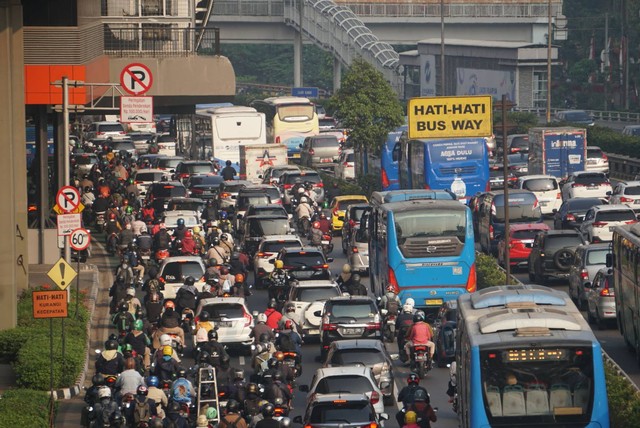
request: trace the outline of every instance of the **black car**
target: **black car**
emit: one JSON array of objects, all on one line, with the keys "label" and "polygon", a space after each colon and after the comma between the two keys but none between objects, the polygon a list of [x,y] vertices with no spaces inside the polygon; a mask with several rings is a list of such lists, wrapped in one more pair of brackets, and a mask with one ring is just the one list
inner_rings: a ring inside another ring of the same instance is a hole
[{"label": "black car", "polygon": [[191,175],[186,183],[190,196],[206,200],[209,200],[215,198],[222,182],[224,181],[222,177],[218,175]]},{"label": "black car", "polygon": [[243,218],[243,228],[239,233],[240,242],[242,243],[244,252],[252,259],[261,240],[266,236],[277,235],[285,235],[291,232],[288,218],[284,218],[281,216],[259,215],[254,215]]},{"label": "black car", "polygon": [[155,211],[156,215],[164,212],[168,204],[169,199],[176,197],[187,197],[187,190],[182,183],[175,181],[169,182],[157,182],[150,185],[147,191],[146,198],[146,202],[151,204]]},{"label": "black car", "polygon": [[591,207],[605,204],[604,200],[597,198],[572,198],[562,203],[561,208],[554,213],[554,229],[558,230],[563,229],[574,229],[579,228],[583,221],[585,214]]},{"label": "black car", "polygon": [[343,296],[332,298],[326,301],[321,314],[322,320],[320,331],[321,339],[321,359],[325,360],[329,349],[332,342],[343,339],[377,339],[382,340],[381,320],[381,316],[375,301],[371,298],[367,296]]},{"label": "black car", "polygon": [[545,230],[536,235],[528,261],[528,271],[530,280],[543,285],[548,278],[568,278],[570,269],[574,261],[576,247],[587,243],[580,232],[567,230]]},{"label": "black car", "polygon": [[285,269],[291,278],[301,281],[306,280],[331,280],[331,274],[328,263],[332,262],[333,258],[326,258],[321,250],[315,247],[286,247],[282,248],[274,260],[282,260]]}]

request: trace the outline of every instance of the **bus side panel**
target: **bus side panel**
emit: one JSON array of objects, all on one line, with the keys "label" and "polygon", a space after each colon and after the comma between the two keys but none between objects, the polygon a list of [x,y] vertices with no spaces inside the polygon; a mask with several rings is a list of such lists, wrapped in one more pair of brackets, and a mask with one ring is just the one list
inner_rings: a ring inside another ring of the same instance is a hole
[{"label": "bus side panel", "polygon": [[471,348],[470,369],[470,392],[467,404],[469,408],[468,411],[469,413],[470,427],[476,428],[486,428],[490,427],[484,404],[484,400],[482,394],[483,388],[481,376],[480,357],[479,349],[476,345]]},{"label": "bus side panel", "polygon": [[380,161],[381,163],[382,177],[386,176],[386,180],[382,178],[382,191],[393,190],[400,190],[399,175],[399,163],[398,159],[394,159],[394,147],[399,140],[402,132],[390,132],[382,147]]},{"label": "bus side panel", "polygon": [[412,161],[409,156],[409,141],[406,135],[407,134],[403,134],[398,144],[400,144],[399,155],[399,183],[400,189],[413,189],[412,185],[410,172],[412,167]]},{"label": "bus side panel", "polygon": [[608,400],[606,387],[606,383],[601,346],[596,340],[592,345],[593,354],[593,367],[594,403],[593,403],[591,419],[592,423],[589,425],[596,427],[609,428],[609,413]]}]

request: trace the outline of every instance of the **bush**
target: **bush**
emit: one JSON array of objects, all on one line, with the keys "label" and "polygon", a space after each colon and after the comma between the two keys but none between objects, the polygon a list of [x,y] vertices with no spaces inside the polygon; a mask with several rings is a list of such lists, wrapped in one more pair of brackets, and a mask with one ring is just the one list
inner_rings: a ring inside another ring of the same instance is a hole
[{"label": "bush", "polygon": [[49,395],[45,392],[22,389],[6,391],[2,396],[0,400],[0,428],[26,427],[35,428],[41,428],[49,427],[49,411],[48,407],[49,403]]},{"label": "bush", "polygon": [[497,260],[492,256],[481,253],[476,253],[477,290],[479,290],[493,286],[504,285],[506,282],[506,273],[498,267]]},{"label": "bush", "polygon": [[613,365],[609,363],[605,363],[605,374],[610,415],[610,423],[612,427],[635,426],[640,426],[640,395],[625,377],[619,375]]},{"label": "bush", "polygon": [[20,348],[35,334],[31,329],[18,327],[16,328],[0,331],[0,342],[3,346],[0,349],[0,362],[5,363],[12,363],[16,361]]},{"label": "bush", "polygon": [[640,138],[633,136],[627,136],[620,134],[620,132],[612,129],[599,126],[595,126],[588,129],[588,133],[587,137],[589,146],[599,146],[603,151],[620,155],[624,155],[632,157],[640,157]]}]

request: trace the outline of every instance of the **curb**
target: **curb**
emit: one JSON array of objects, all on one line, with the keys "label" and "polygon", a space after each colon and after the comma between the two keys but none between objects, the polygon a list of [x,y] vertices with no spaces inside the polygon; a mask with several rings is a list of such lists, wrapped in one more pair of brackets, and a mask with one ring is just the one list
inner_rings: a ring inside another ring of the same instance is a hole
[{"label": "curb", "polygon": [[93,315],[95,308],[98,293],[99,271],[98,266],[91,264],[85,264],[82,268],[83,271],[93,271],[93,278],[89,296],[88,297],[88,309],[90,316],[86,331],[86,352],[84,366],[74,385],[70,387],[54,390],[51,396],[56,400],[69,399],[79,394],[83,389],[89,362],[90,352],[90,343],[91,339],[90,335],[93,319]]}]

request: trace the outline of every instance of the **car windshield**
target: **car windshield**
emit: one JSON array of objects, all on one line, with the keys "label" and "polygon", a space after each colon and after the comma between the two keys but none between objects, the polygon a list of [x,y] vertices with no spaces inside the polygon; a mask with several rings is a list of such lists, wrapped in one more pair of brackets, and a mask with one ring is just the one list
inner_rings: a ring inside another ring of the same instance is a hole
[{"label": "car windshield", "polygon": [[208,175],[204,176],[190,177],[190,185],[194,186],[199,185],[218,185],[224,181],[222,177],[220,176],[212,176]]},{"label": "car windshield", "polygon": [[308,420],[308,424],[334,424],[338,425],[342,424],[361,423],[369,426],[370,423],[375,420],[373,409],[369,402],[365,401],[359,401],[355,402],[338,400],[340,402],[329,402],[315,405]]},{"label": "car windshield", "polygon": [[314,391],[314,392],[319,394],[338,393],[369,393],[375,388],[370,379],[360,375],[342,375],[338,376],[330,376],[322,378],[318,383]]},{"label": "car windshield", "polygon": [[129,134],[128,136],[134,141],[148,141],[153,139],[153,135],[151,134]]},{"label": "car windshield", "polygon": [[279,252],[283,248],[301,247],[300,241],[279,241],[277,242],[265,242],[262,247],[262,251],[265,252],[275,253]]},{"label": "car windshield", "polygon": [[98,129],[100,133],[109,132],[124,132],[124,127],[120,124],[100,124]]},{"label": "car windshield", "polygon": [[338,287],[296,287],[295,293],[294,300],[304,302],[310,302],[327,300],[333,297],[340,296],[340,292]]},{"label": "car windshield", "polygon": [[178,164],[184,160],[181,158],[159,158],[157,162],[157,166],[160,168],[173,168],[177,167]]},{"label": "car windshield", "polygon": [[343,319],[351,320],[366,319],[372,318],[377,312],[372,306],[372,304],[365,302],[361,303],[347,302],[345,304],[341,304],[335,301],[330,307],[331,318],[338,320]]},{"label": "car windshield", "polygon": [[317,174],[312,174],[308,173],[310,174],[287,174],[285,184],[294,184],[297,178],[301,180],[299,181],[303,182],[320,183],[321,181],[320,176]]},{"label": "car windshield", "polygon": [[250,220],[249,231],[251,237],[258,237],[272,235],[281,235],[285,234],[289,232],[289,226],[288,219],[259,219],[255,218]]},{"label": "car windshield", "polygon": [[[187,228],[196,227],[194,226],[200,225],[196,216],[186,216],[166,215],[163,221],[167,228],[172,228],[177,227],[177,223],[178,219],[183,219]],[[168,211],[167,214],[171,213],[171,211]]]},{"label": "car windshield", "polygon": [[204,164],[188,164],[183,166],[183,172],[193,174],[211,173],[215,171],[212,164],[208,163]]},{"label": "car windshield", "polygon": [[610,249],[606,248],[604,249],[591,250],[587,252],[587,265],[606,265],[606,255],[610,253]]},{"label": "car windshield", "polygon": [[318,252],[300,252],[296,253],[288,254],[283,258],[284,268],[287,269],[298,269],[302,267],[307,267],[320,266],[326,263],[322,253]]},{"label": "car windshield", "polygon": [[162,272],[162,278],[168,283],[181,283],[186,276],[191,276],[197,280],[203,276],[204,272],[202,265],[200,263],[193,261],[186,261],[184,262],[169,262],[164,268]]},{"label": "car windshield", "polygon": [[558,189],[558,184],[555,179],[547,178],[539,178],[535,179],[529,179],[523,182],[523,189],[535,192],[538,191],[549,191]]},{"label": "car windshield", "polygon": [[576,176],[574,181],[578,184],[584,184],[588,185],[592,184],[597,185],[597,184],[608,183],[607,177],[603,174],[593,173],[588,174],[581,174]]},{"label": "car windshield", "polygon": [[385,361],[383,354],[379,351],[375,349],[362,349],[354,348],[352,349],[344,349],[338,350],[332,355],[331,364],[335,366],[347,366],[359,363],[367,366],[371,366]]},{"label": "car windshield", "polygon": [[218,320],[224,318],[242,318],[244,315],[244,311],[243,306],[239,304],[227,303],[215,303],[217,304],[208,305],[203,308],[203,310],[209,313],[211,319]]},{"label": "car windshield", "polygon": [[640,186],[627,186],[626,188],[625,186],[624,193],[626,195],[640,195]]},{"label": "car windshield", "polygon": [[338,209],[341,210],[345,210],[348,206],[356,203],[360,203],[365,202],[364,200],[360,199],[349,199],[345,200],[340,200],[338,203]]},{"label": "car windshield", "polygon": [[156,186],[153,190],[153,196],[157,198],[180,197],[185,197],[187,192],[185,187],[167,184],[163,185]]},{"label": "car windshield", "polygon": [[160,181],[164,174],[160,172],[138,172],[135,177],[135,181],[150,182]]},{"label": "car windshield", "polygon": [[585,198],[576,198],[567,202],[567,207],[569,211],[578,211],[583,210],[585,211],[594,206],[603,205],[604,203],[601,199]]},{"label": "car windshield", "polygon": [[519,136],[513,138],[510,145],[511,148],[528,149],[529,145],[529,137],[527,136]]},{"label": "car windshield", "polygon": [[547,235],[545,243],[545,251],[554,252],[566,247],[576,247],[579,245],[583,244],[583,240],[579,234],[564,234],[562,235]]},{"label": "car windshield", "polygon": [[613,210],[601,211],[597,213],[596,217],[596,221],[603,222],[633,221],[637,219],[633,210],[629,209],[630,210]]},{"label": "car windshield", "polygon": [[283,208],[254,206],[255,207],[247,211],[249,215],[267,215],[280,216],[287,217],[287,214]]},{"label": "car windshield", "polygon": [[121,142],[119,143],[115,143],[113,146],[113,151],[115,152],[125,150],[135,150],[135,147],[132,142]]},{"label": "car windshield", "polygon": [[521,240],[530,240],[534,239],[537,233],[540,232],[540,229],[528,229],[526,230],[522,230],[512,231],[511,233],[512,239]]}]

